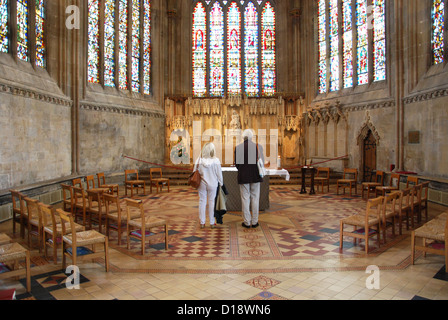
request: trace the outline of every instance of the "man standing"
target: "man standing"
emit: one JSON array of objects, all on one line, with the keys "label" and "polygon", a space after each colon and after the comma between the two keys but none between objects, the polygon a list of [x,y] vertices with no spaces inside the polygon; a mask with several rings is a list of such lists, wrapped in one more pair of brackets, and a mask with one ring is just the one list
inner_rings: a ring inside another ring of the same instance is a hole
[{"label": "man standing", "polygon": [[[263,178],[260,177],[257,164],[257,160],[260,156],[264,164],[263,150],[261,146],[253,142],[252,141],[254,135],[251,129],[247,129],[242,134],[244,142],[239,145],[235,148],[235,165],[238,171],[238,182],[240,189],[244,222],[241,224],[246,228],[254,228],[258,227],[260,187],[260,183],[263,182]],[[252,215],[250,211],[250,206],[252,210]]]}]

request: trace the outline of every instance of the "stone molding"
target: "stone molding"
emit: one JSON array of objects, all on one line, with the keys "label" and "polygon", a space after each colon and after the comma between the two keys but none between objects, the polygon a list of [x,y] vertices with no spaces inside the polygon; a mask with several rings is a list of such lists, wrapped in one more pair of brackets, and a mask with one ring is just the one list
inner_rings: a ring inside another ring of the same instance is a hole
[{"label": "stone molding", "polygon": [[36,90],[31,89],[9,84],[0,83],[0,92],[5,93],[9,93],[16,96],[19,96],[53,104],[67,107],[71,107],[73,104],[71,100],[46,93],[43,93]]},{"label": "stone molding", "polygon": [[86,102],[80,102],[80,108],[81,110],[105,112],[122,114],[140,116],[146,116],[156,118],[164,118],[167,116],[161,112],[152,110],[133,109],[126,107],[114,105],[115,106],[102,105],[94,104]]},{"label": "stone molding", "polygon": [[404,104],[411,104],[413,103],[426,101],[434,99],[448,96],[448,88],[443,88],[445,89],[438,89],[426,92],[415,94],[411,96],[404,98],[403,101]]}]

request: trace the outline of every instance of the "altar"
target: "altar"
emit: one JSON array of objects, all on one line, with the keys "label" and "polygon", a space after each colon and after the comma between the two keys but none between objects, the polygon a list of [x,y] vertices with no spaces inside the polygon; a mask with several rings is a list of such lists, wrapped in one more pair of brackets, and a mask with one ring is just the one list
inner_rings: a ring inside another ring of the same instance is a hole
[{"label": "altar", "polygon": [[[241,200],[240,190],[237,179],[238,171],[235,167],[222,167],[224,184],[226,188],[229,193],[227,197],[226,208],[227,206],[227,211],[242,211],[242,207]],[[269,181],[270,176],[284,176],[286,181],[289,181],[290,177],[289,172],[284,169],[267,169],[267,176],[264,177],[262,182],[260,186],[260,197],[259,210],[264,211],[269,208],[270,204],[269,199]]]}]

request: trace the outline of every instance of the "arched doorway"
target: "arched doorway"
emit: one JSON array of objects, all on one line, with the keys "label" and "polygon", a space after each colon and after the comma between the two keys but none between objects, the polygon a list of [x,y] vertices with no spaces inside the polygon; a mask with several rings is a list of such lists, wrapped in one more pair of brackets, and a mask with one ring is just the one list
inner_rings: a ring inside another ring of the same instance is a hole
[{"label": "arched doorway", "polygon": [[377,142],[374,135],[371,130],[369,130],[363,142],[363,181],[371,181],[372,176],[377,168]]}]

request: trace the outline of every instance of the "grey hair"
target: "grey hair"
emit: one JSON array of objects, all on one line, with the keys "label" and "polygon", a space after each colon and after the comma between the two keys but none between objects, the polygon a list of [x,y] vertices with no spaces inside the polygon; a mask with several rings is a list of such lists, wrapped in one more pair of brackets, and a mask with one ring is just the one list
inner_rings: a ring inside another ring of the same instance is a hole
[{"label": "grey hair", "polygon": [[246,140],[252,140],[254,135],[253,131],[250,129],[246,129],[242,134],[243,139]]},{"label": "grey hair", "polygon": [[205,145],[204,146],[201,153],[203,158],[214,158],[215,156],[215,148],[214,144],[210,142]]}]

